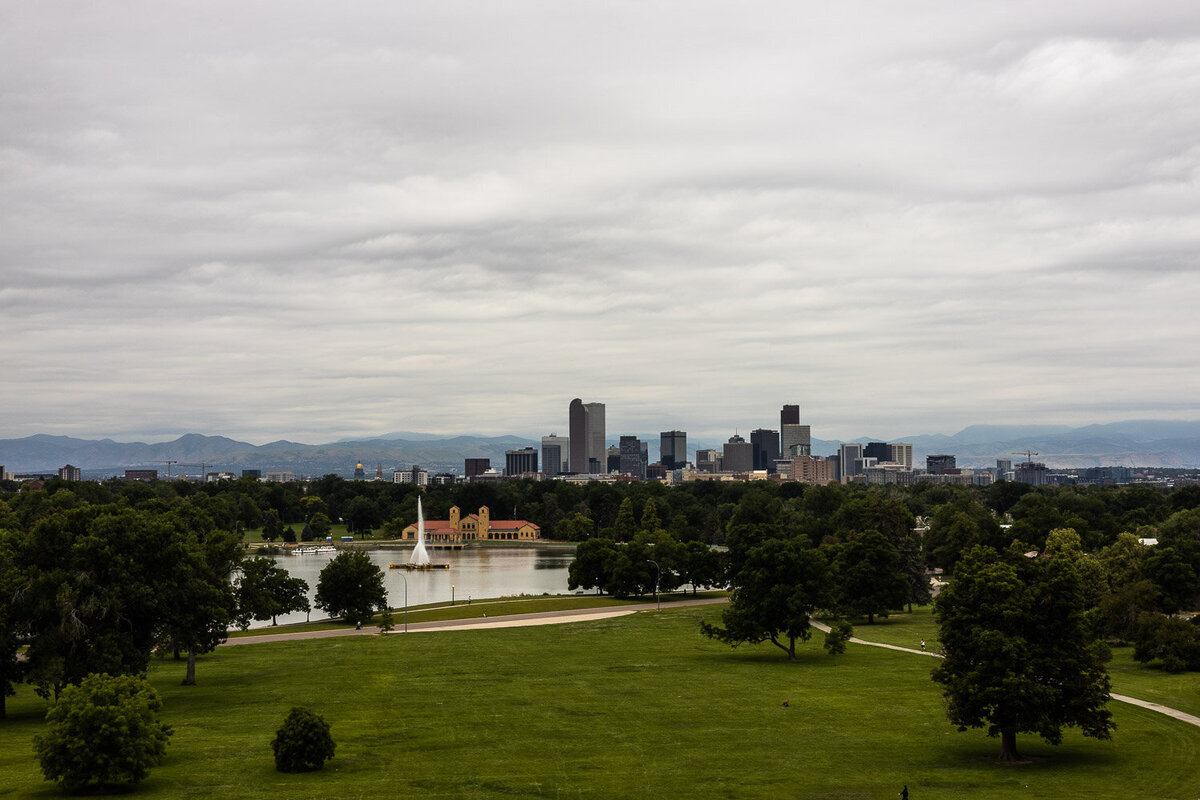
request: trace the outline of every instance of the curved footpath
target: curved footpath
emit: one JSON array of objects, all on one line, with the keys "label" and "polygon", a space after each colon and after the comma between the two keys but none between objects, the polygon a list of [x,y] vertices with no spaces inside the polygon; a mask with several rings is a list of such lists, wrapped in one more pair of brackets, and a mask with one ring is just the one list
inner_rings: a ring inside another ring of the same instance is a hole
[{"label": "curved footpath", "polygon": [[[545,625],[595,620],[622,616],[650,609],[646,603],[600,608],[573,609],[498,616],[436,621],[408,622],[408,633],[459,630],[468,630]],[[362,629],[344,628],[316,631],[256,635],[228,639],[222,646],[228,646],[361,635],[375,635],[381,633],[379,627],[368,627]],[[728,602],[727,597],[672,601],[667,604],[668,608],[698,606]],[[399,617],[388,635],[405,634],[403,617]]]},{"label": "curved footpath", "polygon": [[[1195,716],[1174,708],[1128,696],[1110,693],[1110,697],[1115,700],[1154,711],[1195,726],[1200,727],[1200,717]],[[933,652],[878,642],[872,642],[853,637],[849,641],[854,644],[876,647],[935,658],[943,658],[941,654]],[[812,620],[812,626],[824,632],[829,632],[829,626]]]}]

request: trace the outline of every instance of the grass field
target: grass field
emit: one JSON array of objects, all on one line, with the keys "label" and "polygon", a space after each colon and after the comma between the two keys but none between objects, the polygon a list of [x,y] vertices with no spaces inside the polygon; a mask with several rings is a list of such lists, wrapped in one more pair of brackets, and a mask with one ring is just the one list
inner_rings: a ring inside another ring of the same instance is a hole
[{"label": "grass field", "polygon": [[[1200,717],[1200,673],[1171,674],[1154,667],[1148,667],[1133,660],[1131,647],[1115,647],[1113,657],[1108,666],[1113,692],[1156,702]],[[925,638],[928,649],[936,653],[939,648],[936,623],[930,606],[915,607],[912,614],[895,614],[872,625],[865,624],[865,620],[855,620],[854,636],[863,640],[919,648],[921,637]]]},{"label": "grass field", "polygon": [[[1018,741],[1033,763],[1017,767],[997,765],[998,742],[977,731],[959,733],[945,721],[938,689],[929,678],[930,659],[855,645],[834,664],[815,639],[802,647],[800,664],[790,664],[770,645],[732,649],[697,635],[699,618],[716,618],[719,607],[665,608],[662,612],[558,626],[344,638],[221,649],[199,660],[197,687],[181,687],[182,663],[160,662],[150,674],[165,701],[164,717],[176,729],[166,760],[132,796],[160,798],[568,798],[894,798],[906,782],[913,798],[1195,798],[1200,796],[1200,730],[1151,712],[1115,703],[1116,739],[1100,743],[1068,732],[1062,747],[1049,747],[1030,735]],[[9,704],[12,719],[0,723],[0,797],[61,797],[38,773],[30,744],[45,708],[25,686]],[[339,752],[321,773],[285,776],[274,770],[268,743],[289,707],[307,705],[330,721]],[[898,616],[884,630],[902,634]]]},{"label": "grass field", "polygon": [[[654,597],[618,598],[607,595],[584,594],[580,595],[554,595],[485,599],[472,602],[459,602],[453,605],[442,603],[414,606],[408,608],[408,622],[443,621],[484,617],[485,613],[492,617],[577,609],[595,608],[600,609],[618,606],[640,605],[650,609],[656,606]],[[263,635],[338,629],[352,627],[342,620],[322,620],[312,622],[254,628],[246,631],[230,631],[230,638],[244,638]],[[661,603],[665,606],[690,599],[728,596],[728,592],[708,591],[710,592],[666,594],[661,595]],[[398,628],[403,626],[404,610],[393,610],[393,623]],[[377,626],[380,622],[380,615],[376,614],[373,619]]]}]

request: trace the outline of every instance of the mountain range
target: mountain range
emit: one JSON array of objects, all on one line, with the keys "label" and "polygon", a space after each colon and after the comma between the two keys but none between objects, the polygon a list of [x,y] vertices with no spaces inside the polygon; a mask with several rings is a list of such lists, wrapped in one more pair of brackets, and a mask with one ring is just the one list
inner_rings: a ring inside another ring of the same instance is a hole
[{"label": "mountain range", "polygon": [[[79,467],[89,479],[121,474],[128,468],[157,468],[165,476],[169,465],[173,474],[199,475],[201,471],[290,470],[298,475],[353,474],[356,463],[362,463],[370,477],[380,464],[389,478],[392,470],[418,464],[431,471],[462,473],[465,458],[488,457],[495,468],[503,470],[505,450],[541,446],[538,441],[517,436],[462,436],[448,437],[408,432],[313,445],[281,440],[258,446],[224,437],[190,433],[170,442],[152,443],[91,440],[43,434],[0,441],[0,465],[10,472],[51,472],[68,463]],[[1044,425],[972,425],[952,435],[924,434],[890,439],[914,444],[914,465],[921,466],[927,454],[954,453],[961,468],[994,466],[997,459],[1024,460],[1026,452],[1053,468],[1098,466],[1193,467],[1200,465],[1200,421],[1129,421],[1080,427]],[[842,441],[813,439],[812,452],[820,456],[835,453]],[[689,441],[689,449],[721,449],[722,441]],[[648,441],[651,461],[657,458],[658,434],[641,436]]]}]

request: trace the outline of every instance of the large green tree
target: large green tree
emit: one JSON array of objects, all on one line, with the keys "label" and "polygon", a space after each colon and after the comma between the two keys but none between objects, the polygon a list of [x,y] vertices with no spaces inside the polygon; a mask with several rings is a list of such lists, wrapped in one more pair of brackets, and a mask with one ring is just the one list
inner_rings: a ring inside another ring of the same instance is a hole
[{"label": "large green tree", "polygon": [[236,582],[237,610],[237,624],[243,629],[247,628],[251,620],[270,620],[275,626],[277,616],[295,611],[308,611],[310,607],[307,595],[309,585],[301,578],[293,577],[272,559],[264,557],[249,557],[242,560]]},{"label": "large green tree", "polygon": [[21,577],[15,563],[15,535],[0,527],[0,720],[6,717],[6,698],[15,693],[15,686],[22,678],[24,663],[18,656],[25,629],[24,621],[21,617],[17,600]]},{"label": "large green tree", "polygon": [[999,552],[981,545],[964,552],[953,578],[934,602],[945,658],[932,675],[943,687],[949,720],[962,728],[985,726],[989,735],[1001,738],[1001,760],[1018,761],[1017,733],[1036,733],[1052,744],[1061,743],[1063,727],[1078,727],[1087,737],[1110,738],[1114,725],[1106,704],[1109,698],[1109,680],[1104,664],[1108,649],[1097,640],[1085,620],[1085,607],[1077,564],[1066,558],[1026,558],[1014,551]]},{"label": "large green tree", "polygon": [[900,555],[896,547],[878,531],[867,531],[838,547],[835,563],[835,574],[838,583],[840,606],[851,615],[866,615],[869,624],[873,624],[876,615],[886,615],[889,610],[901,609],[909,597],[908,584],[901,567]]},{"label": "large green tree", "polygon": [[170,572],[159,591],[162,601],[162,622],[166,640],[187,653],[187,665],[183,685],[195,685],[196,655],[209,652],[226,639],[228,629],[236,618],[237,600],[232,580],[235,571],[242,557],[242,545],[238,536],[225,531],[210,531],[204,534],[179,532],[172,544],[174,556]]},{"label": "large green tree", "polygon": [[823,553],[813,548],[802,538],[788,539],[769,539],[747,550],[731,580],[732,592],[731,602],[722,613],[723,627],[702,623],[702,633],[736,647],[740,644],[769,641],[784,652],[790,660],[796,660],[796,640],[807,641],[811,635],[811,618],[817,609],[830,607],[833,596],[833,587],[829,565]]},{"label": "large green tree", "polygon": [[611,570],[611,562],[618,549],[616,543],[607,538],[597,537],[584,540],[577,546],[574,558],[568,568],[568,589],[573,591],[578,588],[588,589],[595,588],[598,593],[603,593],[609,589]]},{"label": "large green tree", "polygon": [[339,617],[356,624],[368,622],[375,611],[387,608],[387,595],[383,583],[383,573],[369,558],[365,552],[355,550],[343,551],[326,565],[319,575],[315,598],[315,606],[324,610],[333,617]]}]

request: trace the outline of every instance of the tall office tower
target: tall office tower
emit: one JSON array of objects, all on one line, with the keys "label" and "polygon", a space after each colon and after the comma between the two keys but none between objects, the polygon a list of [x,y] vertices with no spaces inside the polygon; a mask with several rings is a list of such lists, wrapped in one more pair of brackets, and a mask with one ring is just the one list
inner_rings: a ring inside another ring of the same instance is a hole
[{"label": "tall office tower", "polygon": [[1013,472],[1012,459],[997,459],[995,471],[995,480],[1009,480],[1009,474]]},{"label": "tall office tower", "polygon": [[552,476],[569,471],[569,437],[561,437],[556,434],[542,437],[541,442],[542,453],[541,457],[543,470],[548,476]]},{"label": "tall office tower", "polygon": [[863,449],[863,457],[868,457],[877,459],[877,461],[888,461],[890,455],[889,444],[882,442],[869,442]]},{"label": "tall office tower", "polygon": [[619,440],[619,473],[631,475],[643,481],[646,476],[646,464],[643,458],[642,441],[635,436],[621,436]]},{"label": "tall office tower", "polygon": [[753,445],[736,434],[723,446],[722,471],[736,473],[746,473],[754,470]]},{"label": "tall office tower", "polygon": [[781,456],[811,455],[811,434],[809,425],[801,425],[797,423],[782,424],[781,441]]},{"label": "tall office tower", "polygon": [[570,471],[583,474],[601,474],[606,472],[605,423],[605,405],[601,403],[584,403],[577,398],[570,402],[569,411]]},{"label": "tall office tower", "polygon": [[927,455],[926,462],[927,472],[930,474],[948,474],[948,470],[952,470],[956,469],[956,456],[947,454]]},{"label": "tall office tower", "polygon": [[840,467],[841,461],[840,454],[834,454],[826,456],[826,460],[829,464],[830,476],[832,482],[840,482],[841,478]]},{"label": "tall office tower", "polygon": [[675,469],[681,467],[687,462],[687,455],[686,432],[676,430],[660,432],[660,461],[666,469]]},{"label": "tall office tower", "polygon": [[505,475],[511,477],[526,474],[538,473],[538,450],[532,447],[526,447],[519,450],[505,450]]},{"label": "tall office tower", "polygon": [[778,431],[766,429],[757,429],[751,432],[751,441],[753,456],[753,467],[757,470],[767,469],[771,473],[775,472],[775,459],[780,458],[780,440]]},{"label": "tall office tower", "polygon": [[569,405],[569,471],[576,473],[588,474],[587,433],[587,412],[581,399],[577,398],[571,401]]},{"label": "tall office tower", "polygon": [[714,473],[720,471],[721,465],[721,455],[718,451],[710,449],[700,449],[696,451],[696,461],[695,465],[697,470],[704,473]]},{"label": "tall office tower", "polygon": [[781,410],[780,423],[782,427],[789,424],[800,424],[800,409],[799,405],[784,405]]},{"label": "tall office tower", "polygon": [[464,476],[468,479],[484,474],[490,469],[490,458],[466,458],[464,464]]},{"label": "tall office tower", "polygon": [[621,451],[619,445],[614,445],[607,448],[606,452],[605,471],[609,473],[619,472],[621,463]]},{"label": "tall office tower", "polygon": [[852,477],[858,474],[858,463],[862,457],[862,445],[858,443],[847,443],[841,445],[839,449],[839,463],[840,477],[843,482]]},{"label": "tall office tower", "polygon": [[913,467],[913,445],[910,443],[899,442],[889,444],[889,454],[887,460],[893,463],[901,464],[905,470],[911,471]]}]

